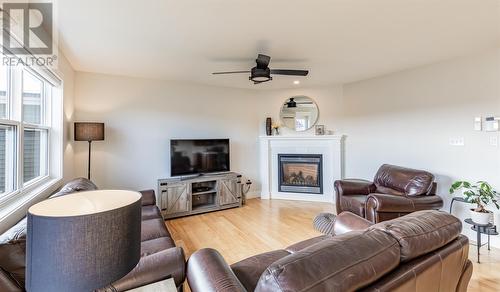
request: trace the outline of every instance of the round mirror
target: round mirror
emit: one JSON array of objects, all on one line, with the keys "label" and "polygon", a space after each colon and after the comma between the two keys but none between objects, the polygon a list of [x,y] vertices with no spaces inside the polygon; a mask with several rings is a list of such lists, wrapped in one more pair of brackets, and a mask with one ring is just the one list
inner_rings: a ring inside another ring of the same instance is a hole
[{"label": "round mirror", "polygon": [[316,123],[318,119],[319,114],[319,110],[317,104],[310,98],[306,96],[295,96],[287,99],[283,104],[281,108],[280,114],[280,118],[284,126],[290,129],[297,131],[305,131],[312,128]]}]

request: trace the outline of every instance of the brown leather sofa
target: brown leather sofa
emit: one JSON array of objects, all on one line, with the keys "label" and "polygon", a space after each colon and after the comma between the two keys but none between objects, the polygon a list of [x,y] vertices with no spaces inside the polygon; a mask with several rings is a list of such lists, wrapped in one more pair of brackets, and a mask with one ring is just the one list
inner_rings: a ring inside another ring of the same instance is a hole
[{"label": "brown leather sofa", "polygon": [[443,205],[443,200],[435,194],[437,185],[434,181],[434,176],[430,173],[425,171],[384,164],[379,169],[375,176],[374,181],[348,179],[335,181],[336,201],[337,215],[344,211],[348,211],[358,215],[374,223],[376,223],[400,217],[415,211],[424,210],[439,210]]},{"label": "brown leather sofa", "polygon": [[[97,291],[123,291],[142,286],[168,278],[173,277],[179,290],[182,290],[182,285],[185,279],[185,257],[182,248],[176,247],[166,226],[159,210],[156,206],[155,194],[153,190],[142,191],[141,257],[137,266],[123,278]],[[26,217],[0,236],[0,292],[12,292],[25,291],[25,268],[26,246]],[[57,193],[50,197],[66,195],[74,192],[94,190],[98,188],[89,180],[82,178],[78,178],[68,183]]]},{"label": "brown leather sofa", "polygon": [[348,212],[341,213],[334,222],[334,236],[324,235],[303,241],[284,249],[265,253],[248,258],[229,266],[218,252],[212,249],[203,249],[196,252],[188,259],[187,270],[187,279],[192,292],[295,291],[399,291],[403,292],[454,291],[466,291],[472,272],[472,264],[468,257],[468,239],[460,234],[462,227],[461,221],[449,214],[434,210],[415,212],[403,217],[373,225],[367,220]]}]

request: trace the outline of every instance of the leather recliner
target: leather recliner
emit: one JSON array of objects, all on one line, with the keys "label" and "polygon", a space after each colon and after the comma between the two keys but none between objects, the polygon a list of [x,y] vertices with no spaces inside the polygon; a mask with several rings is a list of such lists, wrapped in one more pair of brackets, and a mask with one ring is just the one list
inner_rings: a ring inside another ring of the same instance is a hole
[{"label": "leather recliner", "polygon": [[283,249],[260,254],[243,260],[229,266],[215,249],[203,249],[196,252],[189,258],[187,265],[187,278],[192,292],[301,291],[318,292],[322,291],[343,292],[355,291],[398,292],[414,292],[445,291],[466,292],[472,273],[472,264],[468,257],[468,238],[460,234],[462,227],[461,221],[452,215],[439,211],[429,210],[415,212],[403,217],[373,225],[368,221],[349,212],[341,213],[334,222],[333,235],[324,235],[306,240]]},{"label": "leather recliner", "polygon": [[376,223],[396,218],[420,210],[439,210],[443,205],[443,199],[435,194],[437,185],[434,181],[434,177],[430,172],[385,164],[381,166],[376,174],[373,182],[365,180],[352,179],[338,180],[334,183],[336,194],[336,209],[338,214],[344,211],[348,211],[367,219],[372,223]]}]

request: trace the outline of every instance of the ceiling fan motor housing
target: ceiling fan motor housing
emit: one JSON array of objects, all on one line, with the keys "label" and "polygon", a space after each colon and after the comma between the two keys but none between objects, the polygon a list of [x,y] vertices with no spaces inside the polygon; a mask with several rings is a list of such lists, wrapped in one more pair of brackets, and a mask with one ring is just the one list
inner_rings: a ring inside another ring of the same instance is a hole
[{"label": "ceiling fan motor housing", "polygon": [[269,68],[262,69],[257,67],[253,67],[251,70],[251,76],[248,78],[251,80],[258,83],[272,80],[272,77],[270,76],[271,72]]}]

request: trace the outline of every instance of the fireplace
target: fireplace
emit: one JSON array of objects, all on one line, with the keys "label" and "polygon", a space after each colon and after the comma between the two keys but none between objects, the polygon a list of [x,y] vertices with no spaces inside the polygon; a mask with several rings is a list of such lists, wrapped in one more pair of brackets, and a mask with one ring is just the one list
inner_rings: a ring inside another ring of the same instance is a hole
[{"label": "fireplace", "polygon": [[322,154],[278,154],[279,181],[278,182],[279,191],[282,192],[316,194],[323,194],[322,165]]}]

